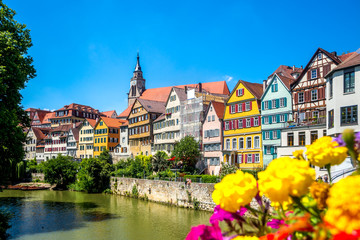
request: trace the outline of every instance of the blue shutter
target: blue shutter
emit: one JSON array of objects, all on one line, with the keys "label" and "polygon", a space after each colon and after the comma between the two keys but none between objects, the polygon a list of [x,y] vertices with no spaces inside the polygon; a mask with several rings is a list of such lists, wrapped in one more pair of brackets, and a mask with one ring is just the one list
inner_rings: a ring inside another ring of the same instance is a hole
[{"label": "blue shutter", "polygon": [[278,90],[278,84],[276,84],[276,93]]},{"label": "blue shutter", "polygon": [[262,119],[262,124],[264,124],[264,119],[265,117],[260,118]]},{"label": "blue shutter", "polygon": [[273,123],[272,122],[272,118],[273,117],[269,116],[269,124]]},{"label": "blue shutter", "polygon": [[262,102],[262,110],[264,110],[264,102]]},{"label": "blue shutter", "polygon": [[267,154],[267,149],[265,145],[264,146],[264,154]]},{"label": "blue shutter", "polygon": [[287,98],[286,97],[282,98],[284,99],[284,107],[288,106],[287,105]]},{"label": "blue shutter", "polygon": [[271,148],[271,154],[275,153],[274,152],[274,146],[271,146],[270,150]]},{"label": "blue shutter", "polygon": [[263,131],[263,139],[265,139],[265,131]]},{"label": "blue shutter", "polygon": [[280,121],[280,115],[276,115],[277,123],[281,122]]},{"label": "blue shutter", "polygon": [[281,139],[281,130],[277,130],[277,133],[278,139]]},{"label": "blue shutter", "polygon": [[284,119],[285,117],[285,122],[289,121],[288,120],[288,114],[285,114]]},{"label": "blue shutter", "polygon": [[269,99],[268,103],[269,101],[268,107],[269,105],[269,109],[272,109],[272,103]]},{"label": "blue shutter", "polygon": [[276,108],[279,108],[279,104],[280,100],[278,99],[276,99]]},{"label": "blue shutter", "polygon": [[273,131],[270,131],[270,138],[272,141],[273,137]]}]

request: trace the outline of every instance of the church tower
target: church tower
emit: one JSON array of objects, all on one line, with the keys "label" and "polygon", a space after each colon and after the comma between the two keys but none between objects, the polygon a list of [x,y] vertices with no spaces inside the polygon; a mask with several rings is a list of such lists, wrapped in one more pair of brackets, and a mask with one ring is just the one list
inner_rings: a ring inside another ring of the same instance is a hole
[{"label": "church tower", "polygon": [[134,72],[133,71],[133,76],[130,81],[130,89],[128,95],[128,106],[132,105],[138,97],[140,97],[145,90],[145,80],[143,77],[143,73],[141,70],[140,62],[139,57],[139,52],[137,55],[137,61]]}]

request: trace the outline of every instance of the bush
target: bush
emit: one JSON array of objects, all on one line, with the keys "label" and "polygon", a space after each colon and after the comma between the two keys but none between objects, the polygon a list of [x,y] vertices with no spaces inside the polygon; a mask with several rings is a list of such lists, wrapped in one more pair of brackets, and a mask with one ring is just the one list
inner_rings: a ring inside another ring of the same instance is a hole
[{"label": "bush", "polygon": [[190,179],[194,182],[199,182],[201,181],[203,183],[217,183],[219,177],[214,175],[184,175],[184,178],[187,179],[189,178]]}]

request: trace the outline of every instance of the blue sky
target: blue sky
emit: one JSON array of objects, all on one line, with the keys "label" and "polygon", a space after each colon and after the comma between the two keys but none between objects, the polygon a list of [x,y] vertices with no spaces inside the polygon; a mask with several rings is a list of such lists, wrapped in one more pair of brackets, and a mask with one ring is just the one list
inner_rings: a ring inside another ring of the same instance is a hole
[{"label": "blue sky", "polygon": [[22,91],[24,107],[56,109],[73,102],[91,106],[102,111],[115,109],[119,113],[126,108],[129,83],[135,64],[137,50],[139,52],[147,88],[151,88],[191,83],[227,80],[230,92],[239,79],[260,83],[280,65],[288,65],[305,66],[317,48],[321,47],[329,51],[335,51],[339,54],[360,49],[360,40],[359,17],[360,1],[221,1],[132,1],[106,0],[102,1],[88,0],[31,0],[3,0],[6,4],[17,12],[16,20],[27,25],[31,32],[32,40],[34,45],[29,52],[34,59],[37,77],[29,81],[26,88]]}]

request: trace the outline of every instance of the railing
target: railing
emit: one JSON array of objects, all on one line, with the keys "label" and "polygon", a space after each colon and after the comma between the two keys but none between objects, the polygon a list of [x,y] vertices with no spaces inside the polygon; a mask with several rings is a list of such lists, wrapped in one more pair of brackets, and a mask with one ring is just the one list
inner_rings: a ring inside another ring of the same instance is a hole
[{"label": "railing", "polygon": [[350,168],[348,168],[332,172],[331,181],[333,181],[338,178],[345,175],[345,174],[353,172],[357,169],[352,167]]}]

